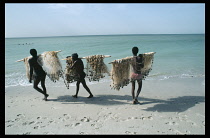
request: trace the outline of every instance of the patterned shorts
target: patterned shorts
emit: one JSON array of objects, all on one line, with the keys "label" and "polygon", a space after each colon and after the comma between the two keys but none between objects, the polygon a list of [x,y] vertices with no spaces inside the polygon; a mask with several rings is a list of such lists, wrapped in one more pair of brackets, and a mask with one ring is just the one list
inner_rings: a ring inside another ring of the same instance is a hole
[{"label": "patterned shorts", "polygon": [[142,75],[141,74],[133,73],[131,75],[131,82],[135,82],[136,79],[138,82],[142,80]]}]

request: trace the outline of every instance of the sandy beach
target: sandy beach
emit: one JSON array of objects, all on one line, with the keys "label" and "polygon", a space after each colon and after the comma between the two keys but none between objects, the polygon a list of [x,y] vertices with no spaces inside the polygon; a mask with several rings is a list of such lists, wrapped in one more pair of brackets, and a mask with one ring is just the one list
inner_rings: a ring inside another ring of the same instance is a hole
[{"label": "sandy beach", "polygon": [[64,85],[59,87],[51,87],[47,85],[47,91],[50,96],[48,97],[49,101],[42,101],[43,96],[41,94],[34,90],[32,86],[17,86],[5,88],[5,134],[77,134],[132,134],[136,135],[143,134],[205,134],[205,86],[204,77],[189,78],[158,80],[147,80],[143,81],[143,85],[139,100],[142,104],[132,105],[131,88],[131,84],[118,91],[110,89],[110,82],[107,82],[90,85],[88,86],[94,95],[94,97],[90,99],[86,98],[88,94],[81,85],[80,90],[77,100],[70,95],[76,94],[75,93],[76,86],[72,86],[68,90]]}]

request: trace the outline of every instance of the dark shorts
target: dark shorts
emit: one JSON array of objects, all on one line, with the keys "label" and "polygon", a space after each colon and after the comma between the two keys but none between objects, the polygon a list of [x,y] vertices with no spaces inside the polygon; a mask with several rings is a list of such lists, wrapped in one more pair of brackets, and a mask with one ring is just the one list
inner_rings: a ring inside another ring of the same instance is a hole
[{"label": "dark shorts", "polygon": [[83,72],[79,74],[79,80],[81,81],[85,79],[86,75],[86,74],[87,73]]},{"label": "dark shorts", "polygon": [[77,74],[74,76],[74,80],[77,81],[83,81],[85,79],[86,75],[86,73],[84,72]]}]

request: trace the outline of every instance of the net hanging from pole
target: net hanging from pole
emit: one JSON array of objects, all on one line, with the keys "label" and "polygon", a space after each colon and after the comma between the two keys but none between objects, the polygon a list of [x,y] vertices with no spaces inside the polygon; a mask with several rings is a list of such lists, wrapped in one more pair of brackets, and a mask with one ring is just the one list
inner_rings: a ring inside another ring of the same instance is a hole
[{"label": "net hanging from pole", "polygon": [[37,60],[37,62],[41,65],[43,69],[46,73],[49,78],[54,82],[58,81],[61,76],[62,78],[63,73],[62,66],[59,59],[57,55],[57,52],[53,51],[47,51],[49,52],[45,52],[41,54]]},{"label": "net hanging from pole", "polygon": [[86,69],[86,73],[87,77],[89,80],[90,81],[99,81],[100,79],[105,77],[105,73],[109,74],[108,75],[110,74],[108,70],[107,66],[104,62],[104,60],[105,56],[103,55],[91,55],[93,56],[89,56],[85,57],[87,62]]},{"label": "net hanging from pole", "polygon": [[[111,85],[110,85],[112,89],[120,90],[120,88],[124,88],[123,87],[128,85],[131,81],[131,72],[132,74],[134,70],[133,67],[135,67],[137,63],[136,60],[133,59],[137,58],[134,56],[130,56],[132,57],[128,57],[120,59],[115,60],[111,62],[112,66],[111,73],[111,77],[112,81]],[[152,70],[152,66],[154,58],[154,56],[155,52],[151,52],[147,53],[141,54],[142,56],[142,61],[143,67],[138,71],[140,71],[142,76],[141,81],[143,78],[143,80],[148,76],[150,71]]]},{"label": "net hanging from pole", "polygon": [[68,56],[66,59],[66,64],[67,62],[65,70],[65,78],[67,82],[68,83],[72,83],[78,80],[79,79],[77,73],[76,75],[76,71],[75,68],[71,68],[73,69],[69,68],[73,65],[73,60],[71,56]]}]

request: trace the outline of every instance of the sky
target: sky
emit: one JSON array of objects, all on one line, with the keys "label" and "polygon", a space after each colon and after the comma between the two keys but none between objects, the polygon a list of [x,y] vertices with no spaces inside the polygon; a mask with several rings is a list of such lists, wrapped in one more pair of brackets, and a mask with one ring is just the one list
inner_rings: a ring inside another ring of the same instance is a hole
[{"label": "sky", "polygon": [[5,37],[33,37],[56,36],[88,35],[99,35],[122,34],[205,34],[205,4],[203,3],[163,3],[159,4],[149,3],[82,3],[33,3],[5,3]]}]

